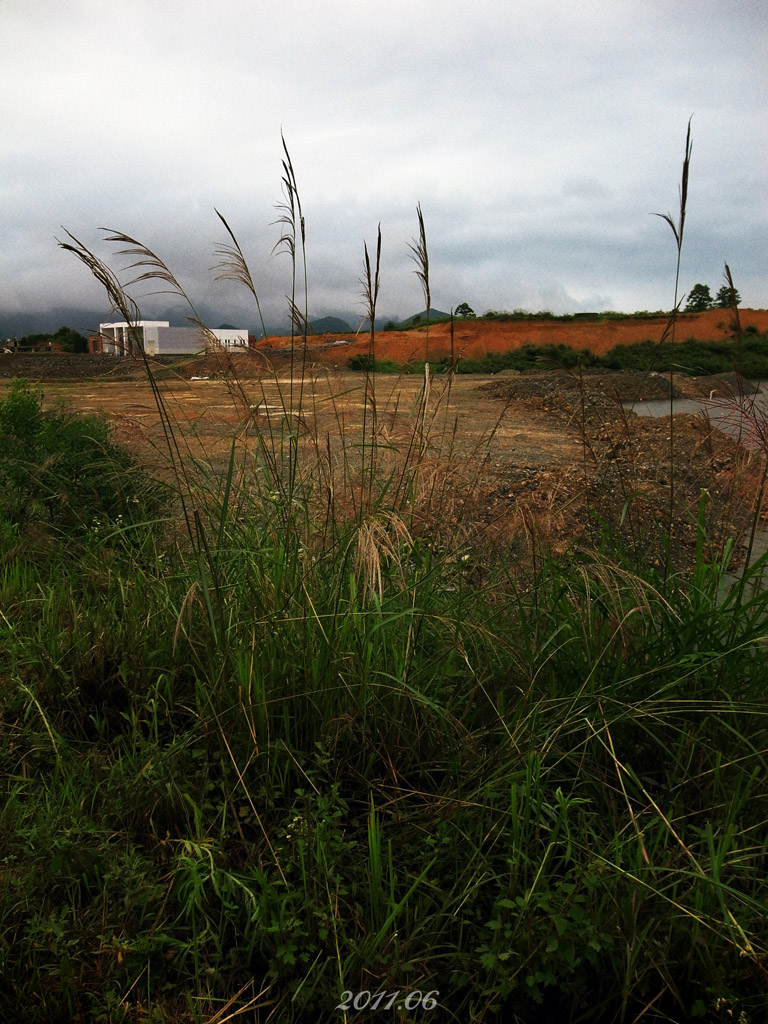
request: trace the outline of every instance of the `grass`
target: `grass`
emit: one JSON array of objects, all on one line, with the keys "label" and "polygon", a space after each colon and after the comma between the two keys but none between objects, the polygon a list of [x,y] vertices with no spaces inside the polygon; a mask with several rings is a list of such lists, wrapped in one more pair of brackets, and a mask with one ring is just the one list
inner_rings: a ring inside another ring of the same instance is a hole
[{"label": "grass", "polygon": [[[692,376],[697,376],[737,371],[746,378],[768,378],[767,339],[765,335],[748,334],[737,348],[732,341],[701,341],[694,339],[661,342],[650,339],[643,342],[615,346],[603,355],[596,355],[587,349],[577,350],[565,345],[527,345],[504,353],[487,353],[481,357],[462,358],[455,361],[454,372],[460,374],[493,374],[508,369],[526,372],[558,368],[606,369],[619,371],[664,372],[677,371]],[[423,373],[423,363],[415,362],[404,366],[392,360],[376,360],[374,368],[378,373]],[[361,370],[371,366],[367,356],[356,355],[348,360],[348,369]],[[432,370],[437,373],[445,373],[450,369],[451,359],[431,359]]]},{"label": "grass", "polygon": [[[470,517],[476,477],[460,480],[452,460],[451,374],[436,384],[427,371],[415,407],[404,411],[375,384],[375,332],[371,329],[362,432],[349,432],[342,395],[332,397],[343,456],[319,433],[305,341],[303,223],[295,175],[286,149],[282,245],[290,259],[295,330],[291,378],[276,409],[246,404],[234,379],[230,390],[239,418],[227,471],[217,476],[187,451],[158,380],[155,394],[165,420],[169,487],[159,487],[100,433],[104,426],[82,418],[65,453],[57,445],[61,413],[43,413],[35,393],[20,383],[0,406],[3,460],[0,644],[0,1016],[28,1021],[336,1021],[360,1018],[342,993],[431,993],[435,1010],[387,1011],[396,1020],[527,1021],[762,1020],[768,976],[766,854],[768,722],[763,698],[768,592],[749,586],[761,562],[722,598],[730,553],[707,563],[708,507],[700,503],[695,571],[663,571],[624,557],[620,536],[607,553],[585,543],[556,558],[530,536],[493,544]],[[123,314],[136,314],[116,276],[73,238],[67,246],[97,275]],[[222,270],[256,292],[240,245],[227,223]],[[107,490],[81,489],[72,462],[89,466],[95,443],[109,467]],[[379,242],[374,259],[364,250],[363,287],[372,326],[379,283]],[[157,256],[130,240],[133,256],[173,289],[177,282]],[[519,566],[516,551],[526,542],[534,557]]]}]

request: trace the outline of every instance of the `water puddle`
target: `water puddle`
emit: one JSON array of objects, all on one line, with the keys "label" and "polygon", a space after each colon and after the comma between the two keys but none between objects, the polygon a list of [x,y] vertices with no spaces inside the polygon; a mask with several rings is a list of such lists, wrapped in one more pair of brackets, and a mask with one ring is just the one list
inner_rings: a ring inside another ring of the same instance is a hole
[{"label": "water puddle", "polygon": [[750,421],[757,419],[768,423],[768,382],[764,381],[744,382],[751,388],[756,388],[755,393],[739,397],[737,394],[732,397],[711,395],[709,399],[690,399],[686,398],[674,399],[660,399],[623,403],[623,408],[639,416],[654,418],[668,417],[671,409],[673,415],[682,414],[698,414],[707,419],[716,428],[733,437],[745,437],[750,431]]}]

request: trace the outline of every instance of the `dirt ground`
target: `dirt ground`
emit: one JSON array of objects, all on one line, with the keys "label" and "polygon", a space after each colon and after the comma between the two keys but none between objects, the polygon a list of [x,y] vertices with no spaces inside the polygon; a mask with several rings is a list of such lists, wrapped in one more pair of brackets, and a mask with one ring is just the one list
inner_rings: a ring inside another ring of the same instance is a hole
[{"label": "dirt ground", "polygon": [[[729,380],[674,378],[673,385],[661,374],[597,372],[578,377],[564,370],[545,373],[455,377],[448,388],[447,378],[431,377],[426,429],[425,467],[466,495],[465,483],[471,480],[471,497],[461,498],[451,514],[464,516],[493,543],[513,543],[534,533],[553,550],[564,550],[585,533],[599,543],[601,524],[618,527],[643,558],[659,564],[664,557],[659,524],[668,523],[672,480],[673,548],[677,562],[689,560],[695,544],[695,519],[702,488],[709,494],[711,539],[715,549],[745,526],[759,475],[760,456],[743,450],[699,416],[675,416],[672,435],[668,418],[646,419],[625,411],[624,402],[728,390]],[[283,422],[282,402],[298,404],[302,385],[282,370],[276,378],[265,376],[262,356],[236,358],[237,369],[248,368],[239,378],[220,379],[226,367],[216,355],[196,361],[189,379],[166,369],[158,380],[178,438],[188,457],[219,473],[227,466],[234,434],[240,450],[255,448],[257,433],[280,432]],[[128,444],[155,473],[168,474],[167,448],[152,388],[144,376],[131,381],[102,378],[91,380],[48,380],[43,383],[46,407],[64,404],[82,412],[103,414],[112,422],[118,439]],[[302,397],[304,413],[297,425],[306,451],[322,449],[329,461],[340,460],[343,443],[356,459],[364,413],[370,426],[373,404],[364,402],[364,376],[317,363],[310,366]],[[424,377],[378,375],[375,387],[377,440],[386,458],[405,451],[419,428],[416,411]]]},{"label": "dirt ground", "polygon": [[[543,409],[527,403],[511,403],[506,409],[478,389],[494,381],[493,377],[469,376],[453,380],[449,401],[444,380],[432,378],[430,416],[433,439],[444,432],[452,434],[454,455],[460,459],[475,459],[495,430],[492,447],[498,451],[500,463],[512,461],[528,465],[566,465],[572,461],[580,443]],[[219,379],[166,379],[160,386],[172,418],[193,450],[216,466],[228,458],[233,430],[266,428],[269,416],[278,425],[282,418],[282,396],[288,404],[292,378],[281,374],[277,379],[243,380],[235,384]],[[162,428],[152,389],[147,381],[46,381],[43,386],[45,407],[64,405],[82,412],[104,414],[113,424],[119,437],[148,458],[154,448],[162,449]],[[305,384],[303,433],[308,433],[311,419],[319,437],[336,443],[341,419],[348,436],[359,436],[363,418],[363,374],[329,372],[317,366],[310,384]],[[413,432],[415,421],[414,409],[423,385],[423,377],[379,376],[376,383],[376,402],[380,422],[379,435],[395,443],[404,443]],[[297,377],[293,385],[294,406],[298,405],[301,383]]]},{"label": "dirt ground", "polygon": [[[432,375],[427,415],[420,427],[416,412],[424,376],[377,376],[375,402],[364,405],[364,375],[346,370],[348,358],[368,350],[369,338],[362,336],[320,336],[294,358],[294,375],[304,368],[306,385],[292,375],[286,339],[270,338],[246,354],[221,352],[152,363],[177,437],[189,460],[220,474],[228,464],[234,435],[239,455],[255,448],[259,434],[279,436],[284,430],[283,402],[303,409],[301,417],[292,417],[304,450],[338,467],[344,457],[358,458],[364,415],[369,429],[374,408],[382,461],[401,459],[419,430],[430,438],[423,451],[424,475],[456,493],[450,516],[461,517],[495,543],[516,543],[516,537],[537,535],[550,549],[563,550],[585,535],[598,544],[604,527],[617,529],[645,560],[664,560],[661,526],[673,519],[672,551],[678,563],[689,560],[695,545],[696,510],[703,490],[708,496],[711,539],[715,555],[726,536],[738,536],[747,523],[760,476],[761,454],[746,451],[698,415],[653,420],[627,412],[622,403],[683,396],[731,399],[741,385],[733,378],[669,378],[662,374],[595,371],[579,376],[564,370],[533,374],[459,375],[448,385],[446,376]],[[0,378],[19,376],[42,381],[46,405],[66,404],[79,411],[103,414],[112,422],[118,438],[129,445],[156,474],[169,474],[167,446],[155,398],[141,361],[101,356],[5,356],[0,357]],[[601,353],[618,344],[662,338],[666,317],[637,317],[603,321],[527,319],[455,321],[452,340],[448,323],[405,332],[377,332],[376,357],[401,363],[450,356],[479,356],[532,344],[562,344]],[[681,316],[676,333],[678,340],[729,338],[732,326],[726,310]],[[740,310],[741,328],[768,332],[768,310]]]},{"label": "dirt ground", "polygon": [[502,469],[502,483],[489,498],[489,505],[502,505],[526,489],[535,520],[549,530],[549,539],[561,548],[584,530],[599,542],[602,526],[621,527],[624,540],[657,565],[666,558],[661,532],[672,516],[671,551],[675,565],[690,564],[695,549],[697,512],[702,494],[707,498],[710,557],[717,557],[727,537],[739,538],[749,528],[765,453],[737,443],[700,414],[679,415],[654,418],[641,417],[628,410],[628,404],[680,397],[712,398],[714,402],[739,403],[741,382],[724,375],[699,379],[655,374],[598,372],[580,378],[561,370],[548,373],[495,378],[479,387],[482,392],[510,408],[543,412],[578,449],[578,459],[564,466],[507,466]]}]

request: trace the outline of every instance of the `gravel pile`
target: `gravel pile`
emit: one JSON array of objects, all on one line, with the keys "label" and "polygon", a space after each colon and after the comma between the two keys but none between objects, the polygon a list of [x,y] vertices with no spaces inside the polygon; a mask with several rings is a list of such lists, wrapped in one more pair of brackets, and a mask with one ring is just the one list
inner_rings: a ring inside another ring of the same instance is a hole
[{"label": "gravel pile", "polygon": [[[146,370],[141,359],[130,357],[120,357],[98,354],[0,354],[0,378],[25,378],[33,381],[56,380],[86,380],[101,378],[122,381],[146,378]],[[150,361],[153,366],[160,367],[179,357],[161,357]]]},{"label": "gravel pile", "polygon": [[563,370],[554,370],[549,372],[508,376],[481,386],[481,390],[488,392],[494,397],[506,400],[538,396],[544,398],[561,395],[567,398],[570,404],[580,403],[582,394],[591,398],[601,397],[618,403],[674,397],[679,397],[681,393],[676,384],[672,386],[668,378],[662,374],[637,371],[616,372],[605,370],[590,371],[579,375]]},{"label": "gravel pile", "polygon": [[552,413],[566,425],[571,426],[577,421],[584,428],[624,420],[623,403],[680,397],[682,393],[676,383],[671,385],[669,379],[661,374],[636,371],[618,372],[603,370],[585,372],[580,376],[564,370],[556,370],[543,373],[527,374],[492,381],[480,387],[493,397],[504,401],[531,400],[548,413]]}]

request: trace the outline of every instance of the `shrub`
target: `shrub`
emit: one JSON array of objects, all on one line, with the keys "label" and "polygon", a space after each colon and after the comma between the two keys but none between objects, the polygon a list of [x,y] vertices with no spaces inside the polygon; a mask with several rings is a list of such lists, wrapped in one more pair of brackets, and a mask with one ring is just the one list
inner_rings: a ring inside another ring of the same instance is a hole
[{"label": "shrub", "polygon": [[34,520],[70,534],[81,534],[94,526],[94,521],[129,523],[157,508],[161,489],[138,471],[136,461],[127,450],[111,442],[107,423],[99,417],[69,413],[63,410],[43,411],[40,385],[32,387],[25,379],[14,379],[0,406],[0,518],[18,527]]}]

